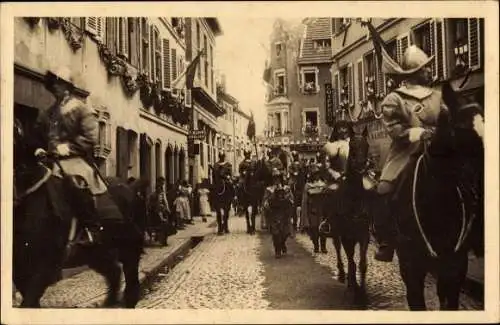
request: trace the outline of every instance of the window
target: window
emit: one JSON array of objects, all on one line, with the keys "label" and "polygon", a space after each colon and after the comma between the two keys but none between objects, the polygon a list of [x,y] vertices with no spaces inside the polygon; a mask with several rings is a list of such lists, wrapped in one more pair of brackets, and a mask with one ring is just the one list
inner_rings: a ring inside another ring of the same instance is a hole
[{"label": "window", "polygon": [[118,47],[117,51],[118,55],[124,59],[125,61],[130,62],[129,59],[129,39],[130,35],[128,29],[128,22],[127,18],[120,18],[117,20],[118,26],[117,30],[118,30],[117,40]]},{"label": "window", "polygon": [[454,58],[452,66],[454,69],[455,74],[460,74],[469,68],[474,69],[480,68],[481,62],[481,56],[480,19],[474,18],[459,19],[451,17],[449,27],[450,25],[452,56]]},{"label": "window", "polygon": [[315,40],[313,44],[314,49],[318,50],[316,51],[330,50],[331,48],[331,39],[321,39],[319,40]]},{"label": "window", "polygon": [[431,24],[427,23],[421,26],[420,26],[413,31],[415,38],[415,45],[417,46],[425,52],[428,56],[432,56],[431,44],[432,40],[430,32],[430,25]]},{"label": "window", "polygon": [[210,63],[211,79],[210,77],[211,83],[211,92],[214,93],[214,71],[213,54],[213,47],[214,46],[210,45]]},{"label": "window", "polygon": [[319,133],[319,112],[317,108],[312,108],[314,109],[304,109],[303,111],[302,122],[303,126],[302,129],[302,133],[307,136],[311,136],[316,135]]},{"label": "window", "polygon": [[286,134],[288,132],[289,128],[288,121],[289,117],[288,116],[288,112],[286,111],[284,112],[283,113],[283,133]]},{"label": "window", "polygon": [[364,89],[364,93],[369,100],[375,93],[376,89],[375,88],[377,84],[377,77],[378,75],[375,66],[375,55],[374,51],[367,53],[364,57],[363,65],[364,73],[363,81],[362,81]]},{"label": "window", "polygon": [[353,75],[352,64],[349,64],[340,69],[339,74],[339,82],[338,80],[339,87],[339,91],[340,105],[342,108],[346,108],[354,104],[354,99]]},{"label": "window", "polygon": [[342,32],[342,18],[333,18],[331,24],[332,22],[332,33],[334,36]]},{"label": "window", "polygon": [[111,151],[111,127],[109,122],[110,116],[107,108],[103,106],[94,107],[94,115],[98,121],[98,142],[96,146],[94,146],[94,156],[97,158],[106,159]]},{"label": "window", "polygon": [[141,29],[142,45],[141,54],[142,66],[142,71],[143,73],[147,73],[149,76],[149,26],[146,18],[142,18],[141,21]]},{"label": "window", "polygon": [[274,91],[275,95],[284,95],[286,94],[286,90],[285,75],[284,69],[280,69],[279,71],[275,71],[275,87]]},{"label": "window", "polygon": [[276,49],[276,56],[279,57],[280,57],[282,49],[282,44],[281,42],[277,42],[275,45]]}]

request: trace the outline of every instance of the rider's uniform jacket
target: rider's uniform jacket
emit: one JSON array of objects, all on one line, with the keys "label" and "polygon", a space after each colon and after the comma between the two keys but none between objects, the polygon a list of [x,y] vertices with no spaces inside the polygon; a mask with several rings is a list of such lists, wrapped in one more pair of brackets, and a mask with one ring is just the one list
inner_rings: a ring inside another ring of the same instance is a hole
[{"label": "rider's uniform jacket", "polygon": [[392,141],[386,161],[382,171],[380,179],[384,181],[393,181],[397,179],[400,174],[408,164],[412,155],[421,151],[421,142],[410,143],[409,138],[409,129],[413,127],[420,127],[433,129],[437,124],[439,114],[442,109],[448,111],[442,99],[441,91],[418,85],[405,85],[388,94],[381,104],[383,113],[383,122]]},{"label": "rider's uniform jacket", "polygon": [[[66,102],[59,105],[55,105],[42,113],[39,118],[39,125],[45,130],[48,135],[48,148],[49,152],[54,152],[58,144],[69,144],[70,156],[60,160],[61,166],[68,175],[78,175],[83,177],[89,186],[90,191],[94,194],[100,194],[107,191],[106,186],[101,178],[97,176],[94,170],[85,159],[93,156],[93,149],[98,140],[98,123],[91,109],[83,102],[75,98],[71,98]],[[53,171],[54,175],[58,177],[62,176],[60,169],[56,164]]]},{"label": "rider's uniform jacket", "polygon": [[223,162],[221,163],[220,161],[215,163],[214,168],[214,173],[215,181],[218,182],[221,180],[231,178],[232,176],[232,164],[228,162]]},{"label": "rider's uniform jacket", "polygon": [[248,176],[252,177],[255,174],[256,162],[250,159],[246,159],[240,163],[239,166],[239,170],[240,180],[244,180]]}]

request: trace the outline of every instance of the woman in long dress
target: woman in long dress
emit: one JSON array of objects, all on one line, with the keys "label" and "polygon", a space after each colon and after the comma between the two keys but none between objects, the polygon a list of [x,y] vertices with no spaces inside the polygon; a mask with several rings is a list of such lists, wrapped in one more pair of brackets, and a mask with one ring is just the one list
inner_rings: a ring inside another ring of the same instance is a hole
[{"label": "woman in long dress", "polygon": [[202,220],[206,223],[206,218],[207,216],[211,216],[211,209],[209,201],[209,195],[210,191],[208,188],[208,180],[204,179],[198,191],[199,195],[200,211],[200,215],[202,216]]}]

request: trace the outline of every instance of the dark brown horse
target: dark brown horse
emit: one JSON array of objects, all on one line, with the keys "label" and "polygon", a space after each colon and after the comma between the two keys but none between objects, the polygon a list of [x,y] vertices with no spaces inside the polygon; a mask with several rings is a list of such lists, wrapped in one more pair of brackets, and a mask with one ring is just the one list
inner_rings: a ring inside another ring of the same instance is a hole
[{"label": "dark brown horse", "polygon": [[82,230],[73,215],[74,209],[65,198],[65,186],[62,180],[53,176],[50,169],[33,156],[33,148],[29,145],[20,122],[16,120],[14,135],[14,172],[15,178],[14,201],[13,272],[13,281],[22,296],[21,307],[40,308],[40,301],[47,287],[57,281],[61,268],[87,265],[106,278],[109,290],[104,307],[117,306],[121,282],[121,262],[126,283],[124,298],[125,307],[134,309],[140,297],[139,277],[139,263],[143,248],[143,235],[133,221],[133,216],[129,212],[134,211],[136,194],[125,183],[118,180],[110,180],[109,191],[127,221],[114,224],[103,223],[103,235],[101,243],[85,246],[73,245],[72,239]]},{"label": "dark brown horse", "polygon": [[410,310],[425,310],[424,281],[427,273],[433,274],[437,281],[437,292],[442,310],[457,310],[459,306],[459,295],[467,273],[468,263],[468,253],[470,249],[481,253],[483,245],[483,186],[484,182],[483,169],[484,152],[481,139],[471,127],[466,127],[464,121],[471,121],[480,111],[463,109],[450,85],[446,83],[443,87],[443,98],[449,109],[449,114],[444,111],[440,114],[437,128],[433,136],[425,141],[424,152],[420,155],[415,157],[406,177],[400,183],[395,214],[398,228],[397,252],[400,265],[400,272],[407,289],[407,299]]},{"label": "dark brown horse", "polygon": [[222,234],[224,232],[229,233],[229,227],[228,222],[229,216],[229,212],[235,196],[235,187],[230,177],[224,178],[219,177],[214,180],[214,183],[211,188],[212,204],[216,212],[217,221],[218,227],[218,234]]},{"label": "dark brown horse", "polygon": [[[347,158],[347,166],[345,174],[337,190],[327,191],[325,207],[330,225],[330,236],[332,237],[337,256],[337,264],[339,275],[339,281],[344,282],[345,274],[341,253],[342,246],[347,256],[348,264],[347,282],[348,288],[352,288],[356,294],[362,294],[356,297],[364,297],[366,281],[367,261],[367,250],[369,242],[369,228],[370,220],[368,210],[368,203],[372,194],[363,186],[363,177],[367,174],[369,145],[367,138],[367,128],[360,135],[351,130],[349,145],[349,154]],[[356,244],[359,244],[359,250],[360,286],[356,280],[357,269],[354,257]]]}]

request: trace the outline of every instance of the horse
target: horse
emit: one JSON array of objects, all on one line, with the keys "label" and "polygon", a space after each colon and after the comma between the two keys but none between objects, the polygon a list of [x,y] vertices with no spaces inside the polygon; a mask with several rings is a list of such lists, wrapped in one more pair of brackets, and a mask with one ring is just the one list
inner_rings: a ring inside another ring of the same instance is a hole
[{"label": "horse", "polygon": [[[342,246],[348,259],[347,287],[355,292],[357,298],[363,298],[366,291],[367,251],[370,238],[369,228],[370,222],[368,202],[373,194],[364,187],[363,179],[367,173],[369,154],[368,132],[366,128],[361,134],[355,132],[351,134],[345,175],[336,190],[327,190],[325,197],[325,212],[330,228],[327,232],[332,237],[337,258],[338,280],[344,283],[346,276],[342,259],[341,250]],[[360,284],[358,285],[356,273],[357,267],[354,258],[356,244],[359,244],[359,254]]]},{"label": "horse", "polygon": [[228,223],[229,213],[232,204],[234,199],[235,193],[235,188],[233,183],[230,178],[222,178],[220,177],[215,179],[215,181],[211,189],[212,200],[211,200],[216,211],[217,222],[218,226],[218,234],[229,233]]},{"label": "horse", "polygon": [[239,185],[239,202],[244,210],[246,219],[247,227],[247,233],[251,234],[255,234],[255,222],[256,216],[258,212],[259,207],[259,203],[262,199],[262,195],[261,185],[257,176],[258,174],[258,167],[255,163],[255,170],[247,170],[243,176],[243,181]]},{"label": "horse", "polygon": [[396,250],[399,260],[401,277],[406,287],[409,310],[427,310],[424,295],[424,283],[426,275],[430,273],[435,277],[439,301],[441,310],[459,310],[459,295],[467,273],[469,252],[472,248],[476,253],[484,249],[484,242],[476,238],[484,238],[482,226],[484,222],[483,190],[484,182],[484,152],[481,139],[474,130],[463,126],[459,119],[474,119],[474,113],[463,112],[454,90],[446,82],[442,87],[443,100],[448,108],[440,113],[435,131],[424,140],[423,152],[414,158],[404,178],[400,181],[396,195],[397,203],[394,213],[396,217],[397,233]]},{"label": "horse", "polygon": [[63,180],[52,175],[52,170],[35,157],[26,137],[21,124],[16,118],[14,134],[14,178],[13,267],[13,281],[22,296],[21,308],[39,308],[41,299],[48,286],[60,280],[61,268],[87,265],[105,277],[109,288],[103,307],[113,307],[118,306],[122,272],[118,263],[122,264],[126,285],[124,293],[124,304],[126,308],[135,308],[140,296],[139,273],[139,264],[143,249],[143,236],[139,229],[133,222],[133,216],[127,212],[134,211],[136,194],[126,183],[116,179],[108,179],[110,193],[127,221],[120,223],[107,224],[103,221],[102,240],[90,245],[81,246],[75,240],[83,231],[81,225],[73,215],[73,208],[63,199],[66,187]]}]

